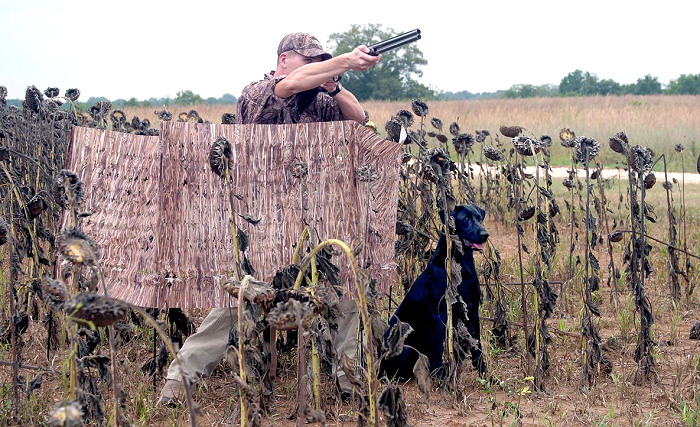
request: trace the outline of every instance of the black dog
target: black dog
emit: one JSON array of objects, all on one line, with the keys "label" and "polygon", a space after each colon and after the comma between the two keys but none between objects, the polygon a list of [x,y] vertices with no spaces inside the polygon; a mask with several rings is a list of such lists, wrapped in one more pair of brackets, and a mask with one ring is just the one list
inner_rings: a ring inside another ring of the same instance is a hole
[{"label": "black dog", "polygon": [[[428,357],[431,372],[438,373],[443,364],[442,360],[447,320],[445,297],[447,273],[445,266],[447,251],[445,236],[442,232],[437,247],[424,272],[419,276],[406,295],[389,322],[390,329],[397,322],[397,318],[411,325],[413,331],[407,336],[403,351],[400,355],[383,360],[382,370],[389,377],[411,378],[413,369],[418,357],[417,351],[424,354]],[[474,346],[455,340],[455,345],[465,354],[470,351],[473,364],[481,376],[487,371],[482,357],[479,321],[480,289],[473,256],[473,250],[481,250],[489,235],[482,223],[486,211],[474,205],[467,206],[461,205],[455,208],[451,215],[454,219],[456,234],[462,243],[461,253],[453,243],[452,261],[461,265],[462,282],[457,286],[459,294],[466,305],[467,310],[464,314],[464,305],[459,302],[453,304],[453,325],[464,322],[471,336],[477,341],[478,345]]]}]

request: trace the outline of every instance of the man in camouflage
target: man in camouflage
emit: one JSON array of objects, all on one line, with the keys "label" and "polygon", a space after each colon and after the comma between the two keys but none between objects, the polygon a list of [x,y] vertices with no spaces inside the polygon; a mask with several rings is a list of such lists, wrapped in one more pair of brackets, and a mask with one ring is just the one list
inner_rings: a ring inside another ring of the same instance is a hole
[{"label": "man in camouflage", "polygon": [[[264,76],[263,80],[251,83],[244,88],[237,105],[236,124],[281,124],[347,120],[354,120],[360,123],[365,122],[365,112],[354,95],[343,87],[338,76],[349,70],[364,71],[378,62],[382,56],[368,55],[369,49],[362,44],[350,52],[333,57],[325,51],[319,41],[309,34],[300,32],[287,35],[280,42],[277,53],[277,68]],[[216,308],[211,310],[195,334],[188,338],[178,353],[182,367],[173,362],[168,370],[166,383],[161,392],[159,402],[166,405],[176,405],[183,401],[184,395],[183,372],[191,382],[198,382],[202,376],[209,375],[223,357],[228,347],[229,332],[236,323],[236,311],[228,308]],[[341,301],[343,317],[337,320],[338,331],[333,338],[338,357],[342,354],[354,359],[357,345],[358,310],[353,300]],[[345,395],[351,392],[351,386],[342,369],[336,364],[334,370],[340,390]]]}]

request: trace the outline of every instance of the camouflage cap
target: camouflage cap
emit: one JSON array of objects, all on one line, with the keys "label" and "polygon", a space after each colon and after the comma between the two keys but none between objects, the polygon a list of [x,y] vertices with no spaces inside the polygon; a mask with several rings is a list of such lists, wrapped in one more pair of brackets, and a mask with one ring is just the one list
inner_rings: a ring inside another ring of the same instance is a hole
[{"label": "camouflage cap", "polygon": [[285,52],[294,51],[307,57],[311,57],[322,56],[322,60],[328,60],[333,56],[326,52],[325,52],[320,42],[310,34],[301,32],[298,32],[289,34],[282,39],[279,45],[277,53],[278,56]]}]

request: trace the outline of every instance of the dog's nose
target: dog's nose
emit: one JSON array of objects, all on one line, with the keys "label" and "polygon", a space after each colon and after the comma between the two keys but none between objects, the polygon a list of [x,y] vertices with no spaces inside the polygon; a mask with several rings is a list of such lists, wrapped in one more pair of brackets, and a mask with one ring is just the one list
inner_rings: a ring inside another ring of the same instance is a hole
[{"label": "dog's nose", "polygon": [[480,236],[484,241],[488,239],[489,235],[490,234],[486,231],[482,231],[480,234]]}]

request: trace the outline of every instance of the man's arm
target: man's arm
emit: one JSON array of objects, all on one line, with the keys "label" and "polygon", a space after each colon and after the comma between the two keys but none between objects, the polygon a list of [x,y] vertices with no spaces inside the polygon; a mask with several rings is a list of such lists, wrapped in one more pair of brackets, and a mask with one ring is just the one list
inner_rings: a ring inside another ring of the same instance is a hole
[{"label": "man's arm", "polygon": [[[368,54],[369,50],[365,45],[356,48],[351,52],[343,54],[325,61],[306,64],[289,73],[286,77],[277,83],[274,89],[275,95],[281,98],[287,98],[300,92],[319,87],[323,87],[332,92],[335,88],[336,83],[331,80],[349,70],[363,71],[374,65],[380,60],[381,56],[373,56]],[[364,122],[364,111],[354,95],[347,90],[343,89],[334,97],[345,117],[360,122]]]}]

